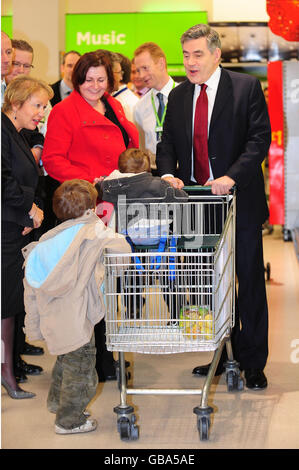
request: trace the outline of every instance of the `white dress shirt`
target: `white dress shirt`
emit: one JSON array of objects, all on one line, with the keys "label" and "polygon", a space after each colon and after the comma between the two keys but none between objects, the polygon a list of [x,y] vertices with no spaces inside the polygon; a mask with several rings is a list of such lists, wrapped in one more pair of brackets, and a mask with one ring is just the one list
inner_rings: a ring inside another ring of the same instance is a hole
[{"label": "white dress shirt", "polygon": [[[219,66],[211,76],[205,83],[207,86],[206,91],[208,99],[208,134],[209,132],[210,122],[215,100],[221,74],[221,70]],[[201,90],[201,85],[195,85],[193,100],[193,106],[192,129],[192,138],[193,140],[194,122],[195,111],[197,99],[200,94]],[[196,182],[193,172],[194,168],[193,157],[193,145],[192,147],[192,152],[191,181]],[[209,161],[210,175],[209,180],[213,180],[213,176],[211,166]]]},{"label": "white dress shirt", "polygon": [[65,83],[63,79],[62,79],[60,83],[60,92],[61,98],[62,100],[66,98],[73,90]]},{"label": "white dress shirt", "polygon": [[155,160],[157,140],[156,125],[156,118],[152,103],[152,93],[154,97],[156,108],[158,111],[159,101],[157,97],[157,93],[162,93],[165,106],[168,100],[168,96],[173,87],[177,85],[170,76],[169,79],[165,86],[160,90],[152,89],[149,91],[139,100],[134,109],[134,120],[138,127],[140,142],[140,149],[150,151],[152,168],[155,168]]},{"label": "white dress shirt", "polygon": [[[221,74],[221,70],[219,66],[217,68],[211,76],[205,83],[207,86],[206,91],[208,99],[208,133],[213,109]],[[192,141],[193,139],[194,121],[195,111],[197,99],[200,94],[201,90],[201,86],[196,84],[194,89],[193,102],[192,130]],[[196,179],[194,177],[193,148],[192,145],[192,150],[191,161],[192,159],[191,168],[191,175],[190,180],[196,183]],[[209,161],[210,175],[209,180],[213,180],[213,176],[211,166]],[[162,176],[174,176],[171,174],[166,174]]]},{"label": "white dress shirt", "polygon": [[126,117],[129,121],[134,122],[134,109],[136,105],[140,100],[127,86],[128,85],[121,85],[119,88],[112,96],[121,103],[125,113]]},{"label": "white dress shirt", "polygon": [[1,108],[2,108],[4,100],[4,96],[7,85],[6,84],[5,79],[4,77],[1,81]]}]

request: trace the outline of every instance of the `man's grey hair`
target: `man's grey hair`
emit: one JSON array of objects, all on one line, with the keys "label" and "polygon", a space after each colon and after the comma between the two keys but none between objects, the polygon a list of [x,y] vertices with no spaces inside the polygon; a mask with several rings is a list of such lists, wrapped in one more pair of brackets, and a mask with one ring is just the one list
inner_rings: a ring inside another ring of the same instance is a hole
[{"label": "man's grey hair", "polygon": [[197,39],[204,37],[207,39],[207,46],[210,52],[213,53],[217,47],[218,48],[221,49],[221,42],[219,36],[219,34],[208,25],[204,24],[198,24],[191,27],[182,35],[180,40],[182,45],[187,41]]}]

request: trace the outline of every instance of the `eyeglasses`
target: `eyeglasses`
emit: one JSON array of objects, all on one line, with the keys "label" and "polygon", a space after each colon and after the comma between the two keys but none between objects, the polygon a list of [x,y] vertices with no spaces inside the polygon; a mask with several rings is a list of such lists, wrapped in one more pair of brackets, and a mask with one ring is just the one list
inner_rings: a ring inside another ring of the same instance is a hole
[{"label": "eyeglasses", "polygon": [[123,71],[121,70],[119,71],[113,71],[113,74],[119,74],[123,75]]},{"label": "eyeglasses", "polygon": [[12,61],[12,65],[19,68],[22,67],[26,70],[30,70],[30,69],[34,68],[34,66],[30,64],[24,64],[16,61]]}]

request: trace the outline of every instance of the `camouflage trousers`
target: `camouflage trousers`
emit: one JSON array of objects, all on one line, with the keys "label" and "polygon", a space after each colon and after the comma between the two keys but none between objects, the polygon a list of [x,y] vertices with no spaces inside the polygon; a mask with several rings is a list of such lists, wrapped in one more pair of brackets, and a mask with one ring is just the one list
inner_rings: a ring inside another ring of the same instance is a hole
[{"label": "camouflage trousers", "polygon": [[86,422],[86,417],[83,413],[87,405],[96,393],[98,378],[95,367],[96,355],[95,340],[93,335],[89,343],[72,352],[58,356],[52,372],[52,379],[47,401],[47,406],[50,411],[56,413],[56,419],[55,423],[63,428],[70,429],[80,426]]}]

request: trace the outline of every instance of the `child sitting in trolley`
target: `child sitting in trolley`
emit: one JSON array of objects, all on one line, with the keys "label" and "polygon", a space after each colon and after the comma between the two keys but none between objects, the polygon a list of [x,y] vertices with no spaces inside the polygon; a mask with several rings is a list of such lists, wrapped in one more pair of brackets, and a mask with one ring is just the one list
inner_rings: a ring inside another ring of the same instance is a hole
[{"label": "child sitting in trolley", "polygon": [[189,197],[183,190],[175,189],[165,180],[151,174],[150,158],[146,153],[138,149],[132,148],[126,150],[120,154],[118,161],[118,170],[115,170],[101,182],[101,186],[103,193],[103,200],[111,202],[115,205],[117,203],[119,195],[124,195],[129,199],[163,198],[163,202],[173,202],[179,198],[185,200]]},{"label": "child sitting in trolley", "polygon": [[[124,197],[128,200],[140,201],[140,203],[151,201],[166,203],[179,202],[183,202],[188,200],[188,194],[182,190],[173,188],[168,182],[157,176],[151,174],[150,158],[146,153],[138,149],[132,148],[126,150],[120,154],[118,162],[118,170],[115,170],[101,182],[102,197],[103,201],[113,203],[116,209],[120,197]],[[142,289],[142,278],[132,275],[131,281],[133,285],[131,291],[135,290],[135,295],[130,297],[129,317],[133,318],[140,318],[144,301],[141,295]],[[164,298],[169,309],[171,318],[176,319],[178,315],[176,303],[176,296],[170,295],[169,290],[171,288],[166,286],[168,277],[161,273],[159,284],[164,285],[165,294]],[[149,216],[147,232],[154,233],[154,221]],[[147,245],[151,242],[145,239],[143,234],[139,240],[141,245]],[[119,207],[118,223],[124,216],[124,211]],[[124,220],[122,225],[128,230],[128,220]],[[134,237],[130,235],[131,240],[137,244]],[[158,220],[158,230],[160,220]],[[153,214],[146,214],[150,216]],[[139,224],[137,221],[137,228]]]},{"label": "child sitting in trolley", "polygon": [[52,374],[52,380],[47,401],[48,410],[56,414],[55,429],[56,434],[84,433],[95,430],[97,426],[96,420],[89,417],[86,407],[95,394],[98,382],[97,372],[95,368],[96,354],[94,336],[94,326],[105,316],[105,308],[100,288],[104,277],[103,253],[105,249],[113,253],[131,253],[131,248],[123,236],[106,227],[94,212],[98,194],[93,185],[87,181],[75,179],[62,183],[56,190],[53,197],[53,210],[56,216],[62,223],[44,234],[39,241],[27,245],[23,250],[25,260],[24,295],[26,315],[25,320],[25,329],[28,339],[46,341],[49,352],[57,357]]}]

